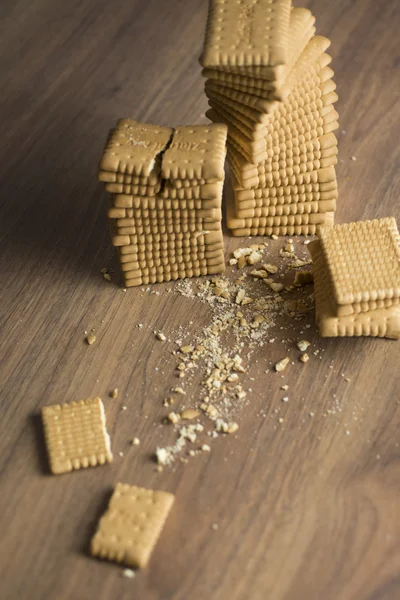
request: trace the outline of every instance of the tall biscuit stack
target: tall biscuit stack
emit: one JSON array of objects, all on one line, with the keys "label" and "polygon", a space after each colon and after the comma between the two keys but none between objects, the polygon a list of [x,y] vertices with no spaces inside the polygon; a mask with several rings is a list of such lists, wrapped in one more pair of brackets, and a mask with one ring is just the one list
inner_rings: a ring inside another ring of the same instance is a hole
[{"label": "tall biscuit stack", "polygon": [[205,88],[210,107],[207,115],[211,121],[225,123],[228,127],[228,159],[234,191],[227,199],[227,224],[235,236],[282,234],[314,234],[318,225],[332,223],[336,206],[337,186],[334,166],[337,162],[337,141],[333,131],[338,128],[337,113],[332,106],[337,98],[329,64],[332,58],[325,52],[331,43],[325,37],[315,36],[314,18],[309,10],[302,8],[292,8],[290,0],[210,0],[210,4],[204,50],[201,60],[204,75],[207,79]]},{"label": "tall biscuit stack", "polygon": [[100,165],[99,180],[105,182],[105,189],[111,193],[111,205],[108,212],[111,223],[113,245],[118,247],[125,285],[132,286],[222,272],[225,268],[221,219],[221,211],[227,129],[223,124],[179,127],[175,130],[165,127],[139,123],[130,119],[121,119],[109,135]]}]

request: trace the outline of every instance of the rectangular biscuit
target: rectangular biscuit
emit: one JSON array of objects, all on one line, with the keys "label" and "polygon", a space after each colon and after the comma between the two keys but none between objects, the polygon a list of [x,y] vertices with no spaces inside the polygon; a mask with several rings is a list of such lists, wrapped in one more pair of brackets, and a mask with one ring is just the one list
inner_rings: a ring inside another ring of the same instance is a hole
[{"label": "rectangular biscuit", "polygon": [[91,542],[91,554],[100,558],[118,562],[134,568],[143,568],[147,565],[174,502],[174,494],[162,491],[156,491],[126,484],[117,483],[105,514],[101,517],[97,531]]},{"label": "rectangular biscuit", "polygon": [[172,141],[163,156],[162,165],[162,175],[164,179],[179,180],[190,179],[204,180],[209,183],[224,180],[224,165],[226,149],[227,126],[220,124],[208,125],[181,126],[176,129]]},{"label": "rectangular biscuit", "polygon": [[231,3],[224,0],[210,0],[204,48],[200,61],[203,67],[226,70],[237,69],[241,71],[258,67],[260,73],[268,78],[276,79],[279,75],[279,67],[287,62],[287,51],[291,0],[237,0]]},{"label": "rectangular biscuit", "polygon": [[320,335],[324,337],[347,337],[362,336],[385,337],[393,339],[400,339],[400,305],[361,312],[344,316],[337,316],[334,305],[331,301],[328,290],[325,284],[328,277],[327,266],[320,241],[318,240],[309,244],[313,263],[313,267],[315,295],[316,319]]},{"label": "rectangular biscuit", "polygon": [[51,470],[52,474],[59,474],[91,466],[102,465],[108,462],[112,462],[113,457],[111,452],[109,435],[107,434],[103,402],[99,398],[95,398],[61,405],[51,405],[42,408],[42,417],[44,428],[44,432]]}]

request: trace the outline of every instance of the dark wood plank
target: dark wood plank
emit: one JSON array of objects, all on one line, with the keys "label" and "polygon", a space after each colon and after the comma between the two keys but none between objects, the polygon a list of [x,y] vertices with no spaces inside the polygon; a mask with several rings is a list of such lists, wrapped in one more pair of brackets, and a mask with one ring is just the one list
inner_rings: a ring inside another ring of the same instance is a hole
[{"label": "dark wood plank", "polygon": [[[65,2],[3,0],[0,10],[4,25],[0,48],[3,81],[0,105],[2,119],[0,219],[2,286],[0,293],[1,420],[0,429],[0,532],[2,597],[9,599],[76,600],[119,598],[251,600],[395,600],[400,596],[399,507],[399,345],[383,340],[320,340],[312,324],[308,337],[323,358],[313,357],[305,367],[295,364],[282,379],[269,369],[286,349],[295,358],[294,344],[304,323],[281,323],[272,333],[278,342],[258,348],[244,383],[253,389],[250,405],[239,416],[238,435],[216,441],[211,452],[158,474],[150,457],[156,447],[173,441],[173,431],[161,424],[166,412],[161,401],[175,380],[172,346],[154,342],[153,329],[175,332],[182,323],[193,337],[211,320],[209,306],[166,291],[175,284],[152,286],[160,295],[133,289],[126,293],[102,280],[100,268],[116,265],[105,220],[106,196],[96,181],[97,164],[108,128],[121,115],[167,125],[203,122],[207,103],[197,60],[202,47],[207,2],[196,0],[110,2],[89,0]],[[399,57],[398,52],[399,4],[391,1],[355,0],[307,2],[317,17],[318,32],[331,37],[341,118],[338,221],[393,215],[399,219]],[[123,578],[119,567],[89,558],[88,542],[117,480],[173,491],[178,499],[148,568],[132,581]],[[58,477],[49,476],[39,413],[41,405],[97,395],[103,396],[116,460],[111,466]],[[98,339],[92,348],[84,344],[84,331],[95,327]],[[234,240],[226,235],[226,255],[248,240]],[[289,383],[289,402],[283,407],[281,382]],[[118,400],[107,400],[107,392],[116,385],[121,391]],[[270,244],[268,257],[275,260],[281,241]],[[142,440],[138,450],[128,445],[134,435]],[[278,427],[275,409],[285,418]]]}]

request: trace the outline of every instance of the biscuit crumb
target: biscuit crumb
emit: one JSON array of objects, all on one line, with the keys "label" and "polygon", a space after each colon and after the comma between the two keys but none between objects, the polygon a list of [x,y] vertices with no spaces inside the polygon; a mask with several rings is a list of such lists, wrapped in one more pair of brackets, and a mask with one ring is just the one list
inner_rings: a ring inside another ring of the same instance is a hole
[{"label": "biscuit crumb", "polygon": [[190,420],[196,418],[200,415],[200,412],[198,410],[192,409],[186,409],[181,413],[180,417],[185,420]]},{"label": "biscuit crumb", "polygon": [[136,437],[134,438],[133,439],[131,443],[133,446],[137,446],[140,445],[140,439]]},{"label": "biscuit crumb", "polygon": [[201,447],[201,450],[204,452],[209,452],[211,451],[211,447],[207,444],[203,444]]},{"label": "biscuit crumb", "polygon": [[111,276],[109,273],[103,273],[103,277],[106,281],[110,282],[112,281]]},{"label": "biscuit crumb", "polygon": [[161,332],[157,332],[156,334],[156,338],[161,341],[166,341],[167,338],[166,338],[165,334]]},{"label": "biscuit crumb", "polygon": [[239,428],[239,427],[238,423],[234,422],[228,424],[227,431],[225,431],[229,434],[235,433]]},{"label": "biscuit crumb", "polygon": [[131,569],[124,569],[122,572],[122,576],[126,578],[133,579],[135,576],[135,571],[134,571]]},{"label": "biscuit crumb", "polygon": [[357,162],[357,160],[356,156],[351,156],[351,160],[355,162],[356,160]]},{"label": "biscuit crumb", "polygon": [[214,531],[218,530],[218,524],[214,523],[214,525],[213,523],[211,527]]},{"label": "biscuit crumb", "polygon": [[176,412],[172,412],[168,414],[168,417],[167,417],[170,422],[174,424],[178,423],[181,417],[179,416],[181,415],[174,413]]},{"label": "biscuit crumb", "polygon": [[306,340],[299,340],[297,343],[297,347],[300,351],[304,352],[310,346],[310,342],[309,342]]},{"label": "biscuit crumb", "polygon": [[173,388],[170,390],[174,393],[176,393],[180,395],[184,395],[187,393],[180,387],[175,387],[177,388]]},{"label": "biscuit crumb", "polygon": [[90,345],[94,344],[96,340],[96,336],[93,334],[89,334],[88,336],[87,334],[86,340],[88,344],[89,345]]},{"label": "biscuit crumb", "polygon": [[277,362],[274,367],[276,372],[282,372],[290,362],[290,358],[288,357],[286,357]]},{"label": "biscuit crumb", "polygon": [[301,354],[299,358],[300,362],[305,363],[309,361],[309,355],[306,353],[302,353],[304,354]]},{"label": "biscuit crumb", "polygon": [[118,388],[114,388],[110,393],[110,397],[114,399],[117,398],[118,394]]},{"label": "biscuit crumb", "polygon": [[194,349],[193,346],[187,345],[189,346],[184,346],[180,347],[180,351],[185,354],[193,352]]}]

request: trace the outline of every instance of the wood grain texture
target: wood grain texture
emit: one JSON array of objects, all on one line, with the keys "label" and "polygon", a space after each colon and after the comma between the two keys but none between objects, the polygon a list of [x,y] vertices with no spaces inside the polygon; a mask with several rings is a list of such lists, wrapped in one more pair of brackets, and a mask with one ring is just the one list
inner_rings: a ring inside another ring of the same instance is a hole
[{"label": "wood grain texture", "polygon": [[[239,433],[214,445],[211,453],[158,474],[150,457],[156,446],[171,442],[171,432],[159,423],[165,414],[162,401],[173,380],[175,357],[150,334],[155,329],[170,331],[183,323],[195,334],[209,319],[209,307],[179,296],[121,289],[101,279],[100,268],[116,264],[106,224],[106,196],[96,179],[97,164],[108,128],[122,115],[165,125],[203,122],[207,103],[197,60],[202,47],[206,13],[206,0],[52,1],[3,0],[0,9],[3,26],[0,48],[2,79],[0,109],[2,118],[0,220],[1,268],[0,312],[1,406],[0,437],[0,565],[1,597],[8,600],[98,600],[138,598],[142,600],[395,600],[400,597],[399,344],[385,340],[320,340],[313,326],[310,339],[323,351],[323,360],[314,357],[305,367],[295,366],[286,375],[290,397],[284,424],[279,428],[259,413],[281,406],[281,379],[268,369],[281,355],[279,345],[259,349],[247,380],[254,390],[250,405],[241,416]],[[341,126],[340,145],[338,222],[393,215],[399,220],[400,169],[399,120],[399,3],[392,0],[316,0],[306,3],[317,16],[317,31],[331,38]],[[88,543],[116,480],[175,492],[177,500],[148,568],[132,581],[122,578],[120,568],[88,557]],[[49,475],[39,414],[41,406],[97,395],[103,396],[116,460],[109,466],[58,477]],[[96,327],[96,345],[85,346],[83,331]],[[342,410],[329,418],[322,416],[338,399]],[[226,253],[246,242],[226,237]],[[118,400],[106,400],[108,391],[117,386],[121,391]],[[128,447],[133,436],[141,438],[140,450]],[[280,245],[271,245],[271,259]]]}]

